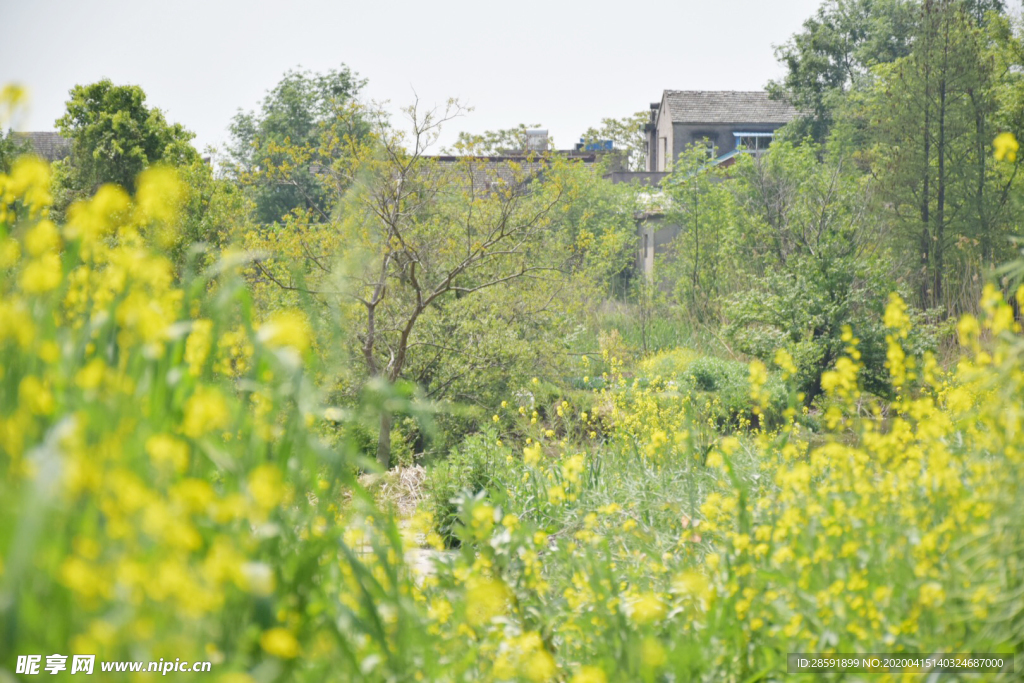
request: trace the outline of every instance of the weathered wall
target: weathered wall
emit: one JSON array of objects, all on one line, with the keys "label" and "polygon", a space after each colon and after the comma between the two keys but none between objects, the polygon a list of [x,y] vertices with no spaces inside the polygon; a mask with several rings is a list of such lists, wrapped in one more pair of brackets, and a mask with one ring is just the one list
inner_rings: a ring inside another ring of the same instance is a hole
[{"label": "weathered wall", "polygon": [[[665,109],[666,105],[663,100],[661,111],[659,113],[656,135],[656,140],[658,159],[658,166],[657,171],[663,172],[671,170],[671,163],[677,156],[671,152],[674,148],[674,128],[671,122],[670,112]],[[662,152],[663,149],[667,149],[668,153],[666,159]],[[663,140],[667,140],[667,146],[663,148]]]},{"label": "weathered wall", "polygon": [[[678,235],[680,231],[679,226],[667,223],[665,217],[661,215],[652,215],[642,219],[637,223],[638,247],[637,268],[648,279],[653,277],[655,265],[655,255],[660,256],[666,253],[668,246]],[[644,248],[646,236],[646,254]]]},{"label": "weathered wall", "polygon": [[677,158],[689,145],[706,137],[716,145],[718,157],[734,150],[736,141],[733,132],[772,132],[779,128],[781,124],[736,123],[728,124],[687,124],[677,123],[673,125],[674,130],[673,141],[673,159]]}]

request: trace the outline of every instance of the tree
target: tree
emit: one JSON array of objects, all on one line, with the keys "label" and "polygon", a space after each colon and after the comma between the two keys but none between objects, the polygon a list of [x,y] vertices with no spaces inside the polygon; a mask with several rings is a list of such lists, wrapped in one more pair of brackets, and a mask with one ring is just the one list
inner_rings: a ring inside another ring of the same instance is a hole
[{"label": "tree", "polygon": [[[522,160],[494,163],[475,155],[445,160],[428,154],[442,126],[463,111],[454,100],[443,110],[423,111],[415,105],[407,110],[411,132],[396,130],[383,112],[365,107],[351,113],[371,126],[366,136],[332,137],[345,147],[322,172],[332,187],[348,188],[338,196],[332,223],[289,222],[286,229],[273,232],[274,248],[266,241],[256,245],[273,254],[258,262],[255,278],[319,299],[327,310],[336,310],[365,369],[365,380],[391,385],[403,380],[418,380],[438,396],[455,384],[478,377],[488,363],[520,363],[531,356],[528,345],[548,329],[566,339],[566,328],[543,322],[574,314],[563,294],[579,297],[599,275],[618,271],[631,251],[632,212],[612,203],[602,212],[601,178],[558,154],[538,154]],[[382,466],[389,465],[392,416],[386,405],[381,412],[376,456]],[[534,324],[540,332],[525,329]]]},{"label": "tree", "polygon": [[[308,211],[319,221],[328,221],[334,192],[323,184],[319,169],[330,166],[334,160],[332,155],[345,148],[329,138],[328,134],[361,136],[368,130],[365,122],[353,115],[357,95],[367,82],[345,66],[322,73],[290,70],[264,98],[258,111],[238,112],[230,126],[232,141],[228,148],[229,172],[250,189],[254,201],[257,220],[264,223],[279,221],[288,213],[297,209]],[[345,122],[348,128],[340,130],[338,122]]]},{"label": "tree", "polygon": [[845,160],[832,158],[810,143],[777,142],[762,156],[743,155],[735,167],[737,199],[741,210],[736,213],[734,292],[725,306],[726,334],[741,352],[772,362],[778,349],[785,349],[796,361],[799,383],[808,403],[821,393],[820,377],[844,352],[851,339],[846,328],[862,340],[859,349],[866,367],[863,376],[866,389],[882,394],[888,393],[882,311],[892,284],[884,275],[883,228],[867,214],[871,194],[865,178],[851,171]]},{"label": "tree", "polygon": [[512,128],[487,131],[481,134],[472,134],[464,132],[460,132],[451,152],[461,154],[481,156],[499,156],[513,153],[522,154],[528,150],[528,130],[540,129],[540,124],[519,124]]},{"label": "tree", "polygon": [[146,95],[139,86],[118,86],[105,79],[89,85],[78,85],[71,89],[65,113],[56,123],[61,134],[72,141],[71,156],[58,163],[57,184],[57,210],[62,210],[75,199],[92,193],[103,183],[115,183],[133,193],[137,176],[148,167],[157,163],[173,166],[183,166],[198,160],[199,155],[190,143],[194,135],[179,124],[169,124],[160,110],[146,106]]},{"label": "tree", "polygon": [[720,275],[726,264],[722,263],[727,252],[735,204],[731,191],[723,182],[725,176],[719,167],[709,164],[706,143],[698,142],[685,149],[673,167],[672,176],[661,184],[672,198],[668,219],[671,224],[679,226],[681,232],[673,241],[668,259],[659,265],[657,271],[666,274],[672,279],[676,297],[698,321],[704,322],[717,318],[722,283]]},{"label": "tree", "polygon": [[[1020,101],[1006,105],[1005,97],[1014,93],[1012,84],[1021,81],[1005,51],[1005,41],[992,41],[988,29],[978,25],[968,5],[952,0],[927,0],[922,6],[912,54],[877,69],[877,81],[867,102],[874,133],[873,165],[883,194],[885,210],[898,228],[899,249],[906,255],[920,306],[957,310],[968,300],[976,300],[975,291],[964,296],[946,289],[950,279],[964,284],[978,278],[979,260],[991,263],[1011,223],[1008,209],[1018,164],[992,164],[991,142],[1003,126],[1020,120]],[[1001,19],[989,27],[997,30],[1006,21]]]},{"label": "tree", "polygon": [[872,65],[891,62],[909,53],[917,19],[916,2],[912,0],[826,0],[819,8],[815,15],[804,22],[803,30],[775,50],[777,60],[785,66],[787,72],[781,81],[770,81],[769,90],[773,96],[787,98],[806,115],[796,125],[796,140],[808,134],[822,142],[833,124],[836,109],[841,105],[845,94],[870,82]]},{"label": "tree", "polygon": [[613,142],[614,150],[611,156],[612,163],[628,171],[642,171],[646,170],[647,148],[647,139],[643,128],[649,119],[649,112],[640,111],[630,116],[618,119],[603,118],[599,127],[588,129],[583,136],[583,143],[595,143],[609,140]]},{"label": "tree", "polygon": [[10,129],[5,133],[0,128],[0,172],[5,174],[10,172],[14,161],[17,157],[32,151],[31,145],[27,139],[20,137]]}]

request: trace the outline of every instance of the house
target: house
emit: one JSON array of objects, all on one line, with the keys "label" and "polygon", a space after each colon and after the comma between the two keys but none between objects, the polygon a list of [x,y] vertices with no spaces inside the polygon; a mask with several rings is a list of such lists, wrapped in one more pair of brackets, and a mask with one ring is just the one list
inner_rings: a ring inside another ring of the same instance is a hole
[{"label": "house", "polygon": [[650,104],[650,119],[645,128],[647,147],[647,165],[645,173],[612,172],[606,176],[611,182],[636,182],[651,188],[649,208],[638,217],[637,226],[638,245],[637,270],[649,278],[653,277],[656,256],[665,253],[681,228],[668,222],[665,210],[668,199],[658,187],[671,171],[673,161],[693,143],[706,145],[709,160],[715,164],[732,164],[739,153],[761,154],[769,147],[776,130],[798,116],[799,112],[786,101],[771,99],[766,91],[687,91],[665,90],[659,102]]},{"label": "house", "polygon": [[665,90],[659,102],[650,104],[650,120],[645,127],[647,139],[647,172],[669,172],[675,159],[692,143],[707,144],[709,157],[722,161],[735,155],[740,148],[757,154],[768,147],[776,130],[798,116],[797,110],[786,101],[771,99],[766,91],[687,91]]},{"label": "house", "polygon": [[30,144],[32,152],[43,159],[51,162],[63,159],[71,154],[71,141],[58,133],[47,131],[40,132],[15,132],[14,136]]}]

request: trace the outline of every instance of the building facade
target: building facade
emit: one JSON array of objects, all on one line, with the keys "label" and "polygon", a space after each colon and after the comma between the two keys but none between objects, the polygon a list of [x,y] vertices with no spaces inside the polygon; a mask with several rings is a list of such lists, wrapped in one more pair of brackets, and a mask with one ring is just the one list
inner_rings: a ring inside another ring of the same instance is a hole
[{"label": "building facade", "polygon": [[770,99],[766,91],[687,91],[665,90],[660,101],[650,104],[650,119],[645,128],[647,147],[647,166],[644,172],[614,172],[605,176],[612,182],[636,182],[648,188],[650,208],[637,217],[638,250],[636,264],[638,272],[652,279],[657,256],[665,254],[680,232],[680,226],[672,223],[665,211],[669,199],[658,187],[671,171],[673,161],[693,143],[706,145],[709,163],[728,165],[741,153],[761,154],[768,149],[776,130],[798,116],[798,111],[785,101]]},{"label": "building facade", "polygon": [[665,90],[659,102],[650,104],[650,120],[645,128],[647,139],[647,172],[670,172],[675,159],[690,145],[696,143],[707,145],[709,158],[721,160],[729,158],[742,149],[756,154],[767,149],[776,130],[795,118],[799,114],[788,102],[770,99],[766,91],[687,91]]}]

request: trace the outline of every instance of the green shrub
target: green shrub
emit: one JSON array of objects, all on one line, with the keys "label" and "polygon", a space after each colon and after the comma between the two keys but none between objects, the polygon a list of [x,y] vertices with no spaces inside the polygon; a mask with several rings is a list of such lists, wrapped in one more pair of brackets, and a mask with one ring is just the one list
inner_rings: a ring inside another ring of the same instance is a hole
[{"label": "green shrub", "polygon": [[786,387],[777,374],[770,374],[765,389],[770,399],[759,417],[753,410],[754,403],[750,395],[749,368],[745,363],[712,356],[700,356],[688,349],[676,349],[655,354],[640,364],[642,375],[637,379],[642,387],[657,377],[682,394],[690,393],[700,421],[710,420],[720,427],[729,426],[733,427],[746,425],[771,427],[780,424],[788,404],[788,393]]},{"label": "green shrub", "polygon": [[408,467],[414,465],[415,444],[419,436],[419,428],[415,419],[407,417],[402,419],[394,425],[391,431],[391,463],[393,467]]},{"label": "green shrub", "polygon": [[753,412],[754,404],[750,394],[749,370],[747,364],[706,355],[690,363],[680,377],[684,389],[690,389],[699,394],[706,394],[707,402],[695,401],[697,408],[703,412],[704,419],[711,419],[719,426],[749,424],[753,426],[771,427],[782,423],[783,411],[788,407],[788,394],[785,386],[777,375],[771,374],[764,388],[770,399],[759,416]]},{"label": "green shrub", "polygon": [[700,358],[699,353],[687,348],[676,348],[658,352],[642,361],[639,365],[640,371],[648,377],[678,378],[692,362]]},{"label": "green shrub", "polygon": [[467,436],[463,442],[453,449],[449,457],[436,463],[430,470],[425,485],[428,509],[433,515],[436,530],[449,547],[458,546],[461,541],[459,535],[459,499],[465,494],[473,495],[493,487],[500,474],[508,469],[508,450],[502,446],[497,445],[497,437],[491,429]]}]

